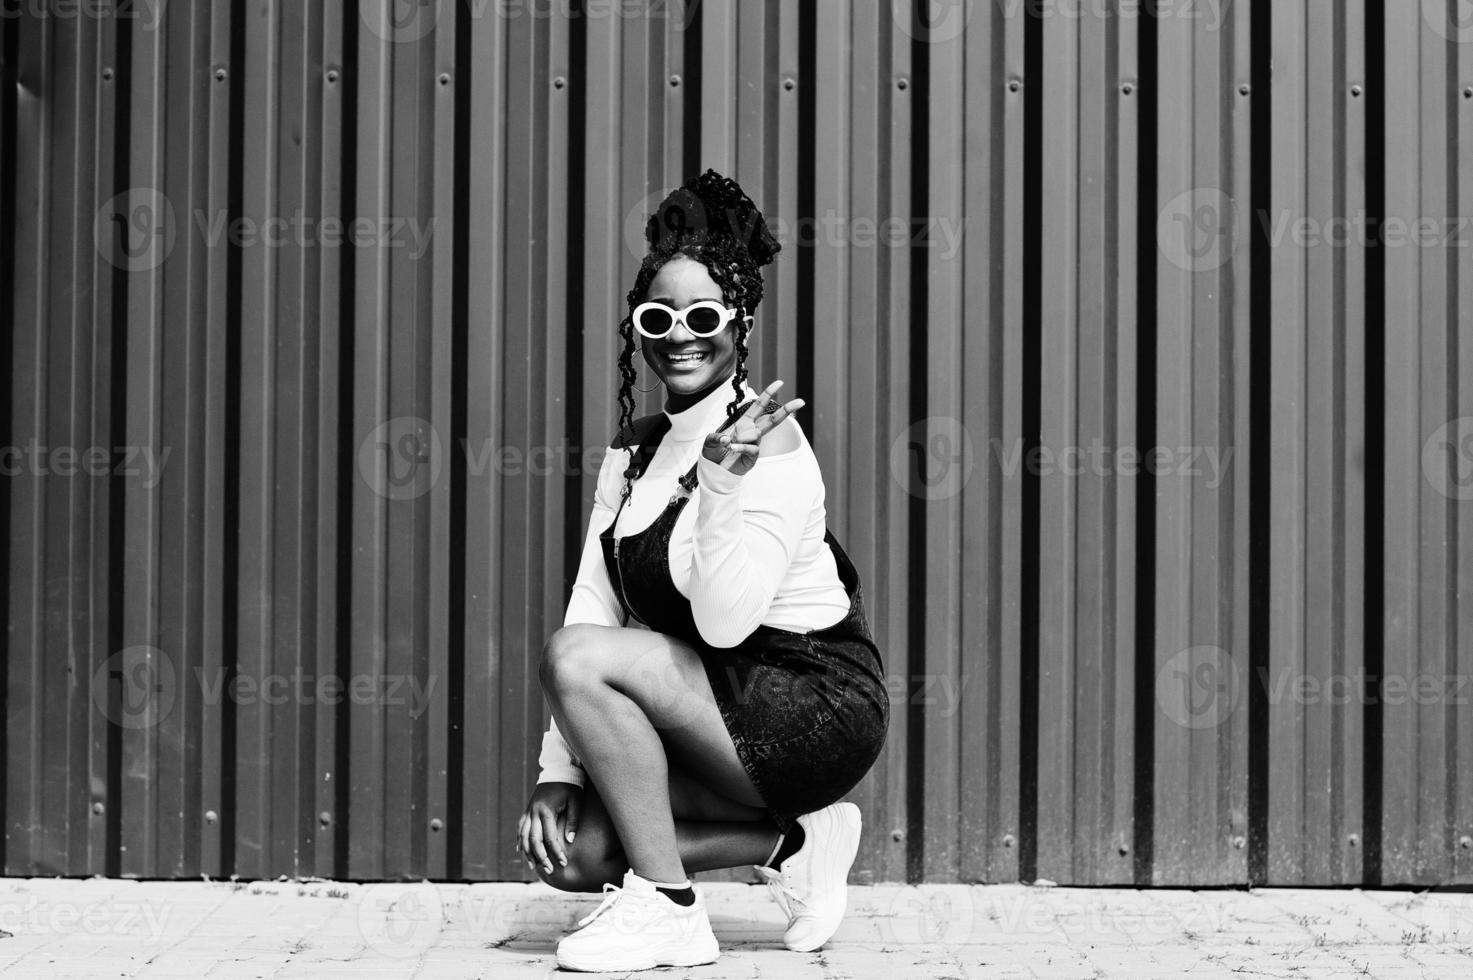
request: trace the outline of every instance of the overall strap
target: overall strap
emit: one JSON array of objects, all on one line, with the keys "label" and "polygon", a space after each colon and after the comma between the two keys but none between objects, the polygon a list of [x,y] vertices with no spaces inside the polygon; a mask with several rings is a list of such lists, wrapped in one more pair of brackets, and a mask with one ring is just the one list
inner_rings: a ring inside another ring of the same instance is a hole
[{"label": "overall strap", "polygon": [[[732,426],[745,410],[750,407],[753,401],[749,400],[741,405],[736,414],[725,419],[716,431],[720,432]],[[688,486],[694,486],[697,481],[696,476],[699,460],[699,456],[697,462],[690,467],[681,484]]]}]

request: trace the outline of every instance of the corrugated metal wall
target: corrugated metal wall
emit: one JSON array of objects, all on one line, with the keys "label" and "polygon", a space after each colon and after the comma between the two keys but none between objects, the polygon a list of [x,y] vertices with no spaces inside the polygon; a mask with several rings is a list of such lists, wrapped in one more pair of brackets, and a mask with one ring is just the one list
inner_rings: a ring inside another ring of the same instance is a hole
[{"label": "corrugated metal wall", "polygon": [[6,465],[4,871],[15,874],[524,878],[509,841],[533,775],[544,710],[532,666],[563,611],[601,446],[613,431],[615,324],[637,265],[640,224],[664,191],[707,165],[736,175],[768,212],[782,241],[754,344],[753,380],[788,379],[828,480],[830,519],[863,574],[897,709],[886,755],[855,795],[867,818],[859,878],[1163,884],[1473,882],[1473,511],[1473,348],[1459,328],[1473,317],[1473,231],[1460,218],[1473,194],[1473,32],[1456,0],[955,0],[949,3],[554,0],[4,3],[0,130]]}]

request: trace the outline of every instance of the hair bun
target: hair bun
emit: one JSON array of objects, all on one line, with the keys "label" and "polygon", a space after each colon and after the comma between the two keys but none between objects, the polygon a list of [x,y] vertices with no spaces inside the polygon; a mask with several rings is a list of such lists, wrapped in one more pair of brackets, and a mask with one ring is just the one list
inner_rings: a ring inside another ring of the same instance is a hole
[{"label": "hair bun", "polygon": [[736,181],[708,168],[703,174],[690,180],[667,196],[647,221],[645,236],[651,250],[670,250],[687,243],[696,243],[727,237],[746,250],[758,267],[768,265],[781,247],[768,228],[761,212]]}]

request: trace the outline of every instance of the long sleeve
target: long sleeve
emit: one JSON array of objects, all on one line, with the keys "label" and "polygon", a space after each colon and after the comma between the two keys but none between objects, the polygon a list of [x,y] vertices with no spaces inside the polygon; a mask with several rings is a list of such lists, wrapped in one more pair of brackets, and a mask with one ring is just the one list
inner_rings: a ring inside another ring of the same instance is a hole
[{"label": "long sleeve", "polygon": [[[597,481],[593,506],[578,573],[565,614],[564,626],[584,623],[608,626],[623,626],[627,620],[609,579],[599,535],[614,520],[614,510],[609,496],[611,473],[617,475],[617,459],[612,451],[606,456]],[[540,770],[537,782],[564,782],[581,786],[585,784],[585,774],[571,748],[561,734],[554,719],[543,737],[539,761]]]},{"label": "long sleeve", "polygon": [[762,623],[797,553],[820,480],[816,462],[808,452],[796,452],[761,460],[745,475],[738,476],[702,456],[696,466],[701,491],[694,529],[694,546],[689,594],[694,620],[703,638],[714,647],[727,648],[738,645]]},{"label": "long sleeve", "polygon": [[620,464],[624,454],[615,450],[608,450],[597,480],[593,505],[578,572],[566,610],[563,625],[588,624],[620,627],[626,624],[626,617],[610,580],[602,549],[600,535],[614,519],[614,505],[621,475]]},{"label": "long sleeve", "polygon": [[585,785],[585,773],[571,748],[557,728],[555,719],[552,719],[548,732],[544,732],[539,760],[540,770],[537,783],[560,782],[581,786]]}]

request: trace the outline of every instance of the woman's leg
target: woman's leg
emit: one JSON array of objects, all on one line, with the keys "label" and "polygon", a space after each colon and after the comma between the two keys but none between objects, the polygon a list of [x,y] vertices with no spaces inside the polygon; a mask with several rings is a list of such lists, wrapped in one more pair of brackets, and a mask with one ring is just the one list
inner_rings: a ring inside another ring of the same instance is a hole
[{"label": "woman's leg", "polygon": [[634,872],[655,881],[679,881],[685,878],[670,797],[668,749],[675,762],[720,796],[752,808],[763,805],[726,731],[697,651],[676,638],[644,630],[581,625],[557,630],[547,643],[541,667],[542,685],[560,729],[600,790],[602,803]]},{"label": "woman's leg", "polygon": [[[671,769],[670,791],[679,857],[687,873],[762,863],[771,853],[778,837],[778,829],[765,810],[726,800],[679,769]],[[567,847],[569,863],[566,867],[555,866],[551,874],[535,868],[540,879],[562,890],[598,892],[606,882],[618,884],[630,864],[607,810],[592,782],[585,787],[579,828],[575,842]]]}]

